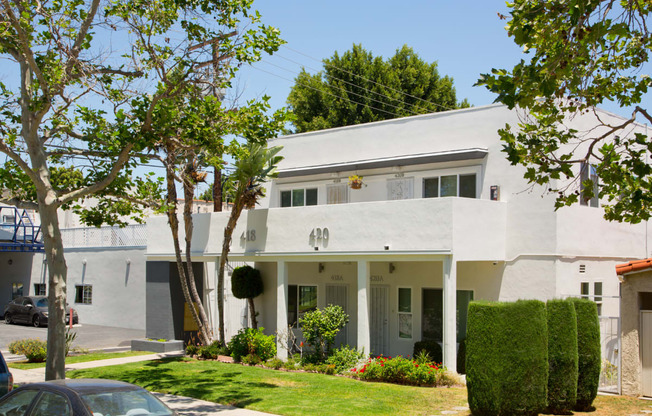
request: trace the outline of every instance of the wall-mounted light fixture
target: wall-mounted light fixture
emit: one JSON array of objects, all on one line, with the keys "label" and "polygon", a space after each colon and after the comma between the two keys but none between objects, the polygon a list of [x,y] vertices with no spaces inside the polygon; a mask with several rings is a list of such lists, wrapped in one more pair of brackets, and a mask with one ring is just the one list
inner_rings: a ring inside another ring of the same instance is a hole
[{"label": "wall-mounted light fixture", "polygon": [[385,245],[384,248],[384,250],[389,250],[390,246],[389,245]]},{"label": "wall-mounted light fixture", "polygon": [[83,259],[82,262],[83,265],[86,265],[87,263],[87,259]]},{"label": "wall-mounted light fixture", "polygon": [[394,263],[391,263],[390,261],[389,266],[389,273],[391,274],[395,271],[395,267]]},{"label": "wall-mounted light fixture", "polygon": [[8,259],[8,264],[11,265],[13,264],[13,260],[12,259]]},{"label": "wall-mounted light fixture", "polygon": [[131,259],[129,258],[126,259],[126,264],[129,265],[131,264]]},{"label": "wall-mounted light fixture", "polygon": [[318,269],[319,273],[323,273],[324,269],[325,269],[325,265],[323,263],[319,263],[318,265]]}]

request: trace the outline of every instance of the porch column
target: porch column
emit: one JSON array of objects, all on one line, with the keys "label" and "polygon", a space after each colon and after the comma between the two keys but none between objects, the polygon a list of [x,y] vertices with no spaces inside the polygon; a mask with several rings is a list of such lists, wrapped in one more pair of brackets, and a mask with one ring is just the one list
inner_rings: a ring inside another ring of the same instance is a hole
[{"label": "porch column", "polygon": [[444,365],[451,371],[456,371],[457,359],[457,352],[456,329],[457,324],[456,301],[457,284],[456,267],[456,261],[452,255],[444,257],[443,266],[443,355]]},{"label": "porch column", "polygon": [[357,349],[367,354],[371,354],[370,339],[369,297],[368,293],[370,278],[370,263],[366,261],[357,261],[357,284],[358,288],[357,303],[357,316],[358,320],[357,325]]},{"label": "porch column", "polygon": [[[288,279],[288,269],[285,261],[277,261],[277,315],[276,319],[277,333],[288,329],[287,314],[287,295],[288,291],[287,287]],[[287,345],[283,345],[277,336],[277,356],[282,359],[287,359]]]}]

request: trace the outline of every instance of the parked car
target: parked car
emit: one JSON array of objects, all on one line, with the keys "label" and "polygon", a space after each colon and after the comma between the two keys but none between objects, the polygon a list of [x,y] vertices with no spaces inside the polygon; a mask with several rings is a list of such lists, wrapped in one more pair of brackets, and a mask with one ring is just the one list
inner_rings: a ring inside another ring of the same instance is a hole
[{"label": "parked car", "polygon": [[2,397],[13,389],[13,377],[9,370],[3,357],[0,351],[0,397]]},{"label": "parked car", "polygon": [[15,416],[37,415],[42,416],[170,416],[177,414],[145,389],[128,383],[111,380],[89,379],[68,379],[29,384],[16,389],[0,399],[0,415]]},{"label": "parked car", "polygon": [[[4,312],[4,319],[7,324],[16,323],[23,323],[30,324],[36,327],[46,326],[48,321],[48,298],[45,296],[22,296],[15,299],[6,306]],[[73,324],[78,324],[78,316],[76,311],[72,309],[72,316]],[[70,324],[70,308],[66,305],[66,324]]]}]

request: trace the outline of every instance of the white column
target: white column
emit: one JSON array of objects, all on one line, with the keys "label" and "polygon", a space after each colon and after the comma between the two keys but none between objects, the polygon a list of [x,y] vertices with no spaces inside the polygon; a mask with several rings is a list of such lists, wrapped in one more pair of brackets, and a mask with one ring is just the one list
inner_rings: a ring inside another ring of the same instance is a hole
[{"label": "white column", "polygon": [[[277,332],[288,330],[287,311],[287,295],[288,291],[287,287],[288,279],[288,269],[285,261],[277,261],[277,315],[276,320]],[[287,359],[287,346],[281,344],[277,338],[277,356],[282,359]]]},{"label": "white column", "polygon": [[358,261],[357,264],[358,269],[357,273],[358,291],[357,302],[358,300],[357,311],[357,316],[358,320],[357,325],[357,348],[367,354],[371,353],[370,342],[370,328],[369,297],[368,293],[370,278],[370,263],[365,261]]},{"label": "white column", "polygon": [[456,301],[457,284],[456,267],[456,262],[452,255],[446,256],[443,262],[443,355],[444,365],[451,371],[456,371],[457,359],[457,352],[456,329],[457,324]]}]

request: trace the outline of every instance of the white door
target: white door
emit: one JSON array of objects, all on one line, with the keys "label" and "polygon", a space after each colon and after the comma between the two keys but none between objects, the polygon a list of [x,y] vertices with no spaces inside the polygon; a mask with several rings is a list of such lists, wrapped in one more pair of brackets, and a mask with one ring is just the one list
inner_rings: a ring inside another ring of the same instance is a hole
[{"label": "white door", "polygon": [[[348,291],[346,285],[326,285],[326,305],[336,305],[342,307],[345,313],[349,314],[348,307]],[[348,338],[347,334],[348,330],[348,324],[341,330],[340,330],[335,339],[333,347],[338,348],[343,345],[348,345]]]},{"label": "white door", "polygon": [[371,350],[371,354],[389,356],[389,288],[386,286],[371,286],[371,310],[370,317],[371,321],[370,326]]},{"label": "white door", "polygon": [[642,395],[650,397],[652,396],[652,311],[641,311],[640,328],[640,338],[639,342],[641,354],[642,372]]}]

